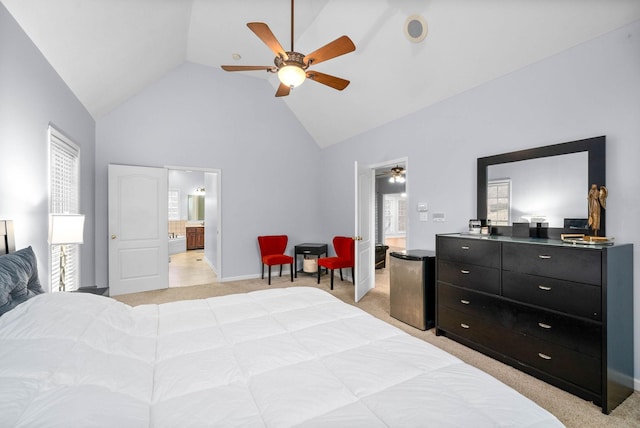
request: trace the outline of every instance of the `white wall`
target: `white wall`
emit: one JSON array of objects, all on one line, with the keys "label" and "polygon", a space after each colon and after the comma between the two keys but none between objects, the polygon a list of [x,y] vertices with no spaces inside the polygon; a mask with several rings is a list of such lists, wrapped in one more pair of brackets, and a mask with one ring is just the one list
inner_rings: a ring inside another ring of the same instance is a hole
[{"label": "white wall", "polygon": [[80,212],[86,215],[84,238],[84,244],[80,246],[81,258],[81,272],[80,285],[85,286],[94,285],[94,167],[95,123],[89,114],[4,7],[0,3],[0,219],[14,220],[16,248],[32,246],[37,257],[39,275],[45,289],[50,290],[49,277],[48,212],[49,203],[48,184],[48,148],[47,127],[51,123],[80,146],[81,176]]},{"label": "white wall", "polygon": [[[322,151],[322,176],[327,177],[320,200],[335,202],[321,205],[325,240],[335,230],[351,231],[354,217],[354,186],[342,186],[341,182],[353,180],[353,161],[374,164],[407,156],[407,184],[409,221],[408,248],[435,249],[435,234],[465,230],[468,220],[476,216],[476,158],[490,155],[603,135],[607,135],[607,235],[616,237],[616,241],[635,243],[634,265],[635,349],[636,380],[640,375],[640,192],[640,169],[637,164],[640,156],[640,21],[476,88]],[[430,212],[446,212],[446,223],[419,222],[415,204],[428,201]]]},{"label": "white wall", "polygon": [[[96,123],[96,191],[98,195],[107,195],[107,164],[114,163],[160,166],[167,165],[219,169],[222,174],[222,233],[224,238],[221,249],[223,280],[259,276],[260,268],[257,236],[263,234],[289,234],[289,252],[293,253],[293,244],[319,239],[320,222],[318,192],[320,150],[283,102],[273,96],[274,88],[266,81],[186,62]],[[107,285],[107,199],[103,196],[96,199],[97,246],[96,251],[96,282]]]}]

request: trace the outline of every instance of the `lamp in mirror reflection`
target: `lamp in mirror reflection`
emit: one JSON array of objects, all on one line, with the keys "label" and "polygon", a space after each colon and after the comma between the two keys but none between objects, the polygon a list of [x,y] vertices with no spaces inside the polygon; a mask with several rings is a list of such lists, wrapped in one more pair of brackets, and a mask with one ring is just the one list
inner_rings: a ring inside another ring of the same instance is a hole
[{"label": "lamp in mirror reflection", "polygon": [[83,244],[83,233],[85,216],[78,214],[51,214],[49,220],[49,245],[60,245],[59,284],[58,291],[65,291],[66,287],[65,283],[66,277],[66,257],[65,246],[71,244]]}]

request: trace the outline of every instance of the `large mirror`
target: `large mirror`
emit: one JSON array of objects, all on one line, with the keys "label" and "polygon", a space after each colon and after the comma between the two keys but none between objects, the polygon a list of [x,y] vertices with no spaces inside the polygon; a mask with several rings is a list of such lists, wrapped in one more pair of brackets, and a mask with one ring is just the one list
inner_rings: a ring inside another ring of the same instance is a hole
[{"label": "large mirror", "polygon": [[204,221],[204,195],[188,195],[188,221]]},{"label": "large mirror", "polygon": [[[585,227],[588,216],[588,205],[587,196],[590,184],[605,185],[605,136],[593,138],[480,158],[478,159],[477,184],[477,215],[479,219],[493,218],[492,233],[510,235],[513,222],[544,223],[548,228],[549,238],[559,238],[561,233],[588,233]],[[605,236],[605,211],[602,210],[599,235]]]}]

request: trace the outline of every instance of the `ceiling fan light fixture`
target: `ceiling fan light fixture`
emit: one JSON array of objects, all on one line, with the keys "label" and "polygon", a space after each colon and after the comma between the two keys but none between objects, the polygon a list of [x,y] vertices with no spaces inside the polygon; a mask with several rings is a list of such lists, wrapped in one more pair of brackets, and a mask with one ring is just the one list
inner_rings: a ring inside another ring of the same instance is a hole
[{"label": "ceiling fan light fixture", "polygon": [[306,74],[305,70],[301,67],[297,65],[293,65],[289,64],[284,66],[279,69],[278,73],[278,77],[281,82],[291,88],[298,87],[304,82],[306,78]]}]

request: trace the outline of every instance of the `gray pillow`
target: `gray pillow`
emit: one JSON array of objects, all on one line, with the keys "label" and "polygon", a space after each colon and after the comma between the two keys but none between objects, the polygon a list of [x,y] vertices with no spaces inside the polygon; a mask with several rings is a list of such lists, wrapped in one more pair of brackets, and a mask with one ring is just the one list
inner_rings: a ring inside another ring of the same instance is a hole
[{"label": "gray pillow", "polygon": [[37,262],[35,254],[30,246],[10,254],[0,256],[0,316],[23,302],[36,295],[44,293],[38,277]]}]

